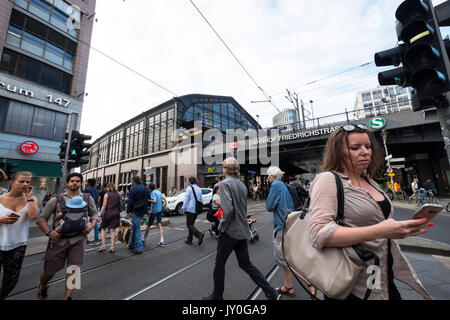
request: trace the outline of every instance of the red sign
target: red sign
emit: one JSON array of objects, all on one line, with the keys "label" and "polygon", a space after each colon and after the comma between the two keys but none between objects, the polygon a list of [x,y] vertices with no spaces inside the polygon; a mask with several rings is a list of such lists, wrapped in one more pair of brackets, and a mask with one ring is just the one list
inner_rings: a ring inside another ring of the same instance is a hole
[{"label": "red sign", "polygon": [[38,144],[32,141],[25,141],[20,145],[20,149],[24,154],[28,155],[32,155],[36,154],[39,150],[39,148]]}]

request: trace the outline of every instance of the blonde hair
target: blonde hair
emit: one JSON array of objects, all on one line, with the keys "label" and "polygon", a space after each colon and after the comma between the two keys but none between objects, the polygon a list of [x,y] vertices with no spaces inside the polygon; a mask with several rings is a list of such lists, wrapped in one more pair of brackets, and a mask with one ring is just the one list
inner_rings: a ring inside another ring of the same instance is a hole
[{"label": "blonde hair", "polygon": [[116,187],[114,183],[108,183],[107,186],[109,190],[109,192],[117,192],[117,191]]},{"label": "blonde hair", "polygon": [[32,177],[32,173],[27,171],[17,171],[19,172],[15,172],[10,175],[10,181],[14,181],[17,180],[19,176],[21,176]]},{"label": "blonde hair", "polygon": [[223,168],[225,168],[228,175],[239,176],[240,174],[240,166],[238,162],[234,157],[232,157],[225,159],[223,162]]}]

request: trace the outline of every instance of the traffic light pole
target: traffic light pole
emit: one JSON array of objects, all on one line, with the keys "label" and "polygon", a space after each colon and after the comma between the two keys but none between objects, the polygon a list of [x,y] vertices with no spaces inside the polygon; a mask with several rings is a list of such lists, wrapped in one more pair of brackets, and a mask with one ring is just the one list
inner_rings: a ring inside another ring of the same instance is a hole
[{"label": "traffic light pole", "polygon": [[63,193],[66,186],[66,180],[69,174],[68,165],[69,153],[71,148],[70,143],[71,145],[72,133],[73,129],[74,131],[76,117],[74,113],[71,113],[69,117],[70,124],[69,129],[68,137],[67,146],[65,154],[65,157],[62,170],[62,177],[59,184],[58,193]]}]

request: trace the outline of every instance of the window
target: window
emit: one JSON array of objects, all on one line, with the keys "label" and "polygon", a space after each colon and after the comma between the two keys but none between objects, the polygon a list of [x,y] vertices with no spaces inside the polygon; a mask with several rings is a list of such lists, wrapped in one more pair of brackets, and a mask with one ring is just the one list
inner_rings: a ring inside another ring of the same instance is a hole
[{"label": "window", "polygon": [[15,101],[10,101],[4,125],[4,131],[10,133],[24,135],[51,140],[60,140],[64,139],[68,116],[65,114],[46,109],[32,106],[27,104]]},{"label": "window", "polygon": [[376,90],[378,91],[374,91],[373,94],[373,99],[375,100],[384,98],[383,97],[383,95],[381,90]]},{"label": "window", "polygon": [[409,104],[409,97],[407,96],[401,96],[399,97],[398,98],[399,106],[408,106]]},{"label": "window", "polygon": [[0,97],[0,131],[4,130],[3,129],[4,119],[5,121],[8,106],[9,102],[8,100]]},{"label": "window", "polygon": [[73,77],[69,74],[36,60],[5,48],[1,58],[0,69],[8,73],[25,79],[48,87],[64,93],[69,94],[71,87]]},{"label": "window", "polygon": [[8,44],[18,47],[33,54],[43,58],[64,68],[70,71],[73,71],[73,61],[76,48],[75,42],[55,31],[49,28],[33,19],[13,10],[13,14],[10,21],[10,24],[6,40]]},{"label": "window", "polygon": [[71,18],[69,17],[74,17],[77,21],[81,21],[81,17],[79,13],[72,9],[70,5],[64,1],[60,0],[13,0],[17,5],[28,11],[47,22],[49,22],[56,27],[62,31],[69,34],[75,38],[79,35],[77,30],[73,28],[69,28],[67,22]]},{"label": "window", "polygon": [[154,117],[150,117],[148,121],[149,121],[148,142],[148,148],[147,153],[153,153],[153,146],[154,124]]},{"label": "window", "polygon": [[16,69],[17,56],[18,55],[5,49],[2,55],[2,57],[0,65],[0,69],[8,73],[9,74],[14,74],[15,69]]},{"label": "window", "polygon": [[18,57],[17,69],[15,73],[15,75],[16,75],[27,80],[40,83],[40,78],[42,66],[43,64],[35,60],[25,56],[19,54]]},{"label": "window", "polygon": [[372,99],[372,95],[369,91],[368,93],[364,93],[362,94],[362,98],[363,102],[371,101]]},{"label": "window", "polygon": [[185,113],[184,118],[184,119],[186,122],[190,122],[194,120],[194,107],[190,106],[192,107],[189,107]]},{"label": "window", "polygon": [[397,96],[398,95],[406,94],[407,92],[407,90],[406,89],[401,87],[397,87],[396,92],[397,92]]}]

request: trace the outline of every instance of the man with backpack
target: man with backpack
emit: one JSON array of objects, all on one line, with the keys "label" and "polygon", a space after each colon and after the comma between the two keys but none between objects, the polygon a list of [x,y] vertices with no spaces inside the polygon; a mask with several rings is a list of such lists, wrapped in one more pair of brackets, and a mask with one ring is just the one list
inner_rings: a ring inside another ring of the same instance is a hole
[{"label": "man with backpack", "polygon": [[189,232],[188,237],[185,243],[189,245],[192,245],[193,238],[194,236],[198,238],[198,243],[199,247],[203,242],[204,234],[197,230],[194,225],[197,217],[203,210],[202,193],[201,189],[197,185],[197,181],[195,177],[189,177],[190,187],[186,189],[186,193],[182,209],[184,215],[185,213],[187,221],[187,225]]},{"label": "man with backpack", "polygon": [[[64,193],[50,199],[37,220],[37,224],[39,228],[49,239],[48,245],[44,259],[44,270],[40,277],[40,282],[38,286],[37,298],[40,300],[48,300],[48,283],[58,271],[63,269],[67,261],[68,270],[73,267],[78,268],[83,264],[86,245],[86,240],[87,236],[92,230],[97,222],[98,214],[94,199],[88,194],[83,194],[80,190],[83,179],[82,175],[78,173],[72,173],[67,178],[67,191]],[[67,272],[65,296],[64,300],[71,300],[73,288],[73,282],[69,283],[72,274]],[[51,231],[48,222],[53,214],[53,227]],[[90,218],[90,225],[87,223]]]},{"label": "man with backpack", "polygon": [[140,227],[143,216],[148,212],[148,208],[150,197],[148,188],[142,184],[140,176],[133,176],[133,185],[128,196],[128,202],[126,219],[132,218],[131,219],[133,226],[132,240],[130,243],[129,248],[133,254],[142,254],[143,250],[142,235]]}]

